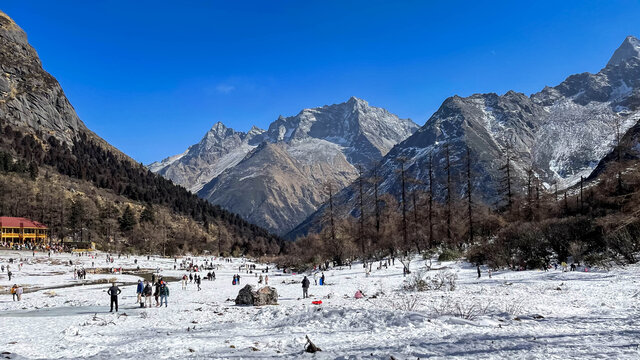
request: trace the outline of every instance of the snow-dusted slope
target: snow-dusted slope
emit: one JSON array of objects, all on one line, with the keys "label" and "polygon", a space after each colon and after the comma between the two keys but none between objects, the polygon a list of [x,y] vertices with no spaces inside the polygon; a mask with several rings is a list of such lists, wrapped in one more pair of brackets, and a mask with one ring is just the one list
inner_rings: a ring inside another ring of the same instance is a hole
[{"label": "snow-dusted slope", "polygon": [[238,164],[261,140],[261,136],[264,130],[254,127],[248,133],[238,132],[218,122],[207,132],[200,142],[189,147],[184,153],[166,158],[160,162],[154,162],[148,166],[151,171],[158,173],[193,192],[197,192],[206,184],[225,170]]},{"label": "snow-dusted slope", "polygon": [[327,196],[323,189],[327,182],[331,182],[337,191],[352,182],[357,176],[357,166],[361,165],[365,169],[380,160],[394,145],[408,137],[418,126],[410,120],[399,118],[384,109],[370,106],[366,101],[353,97],[344,103],[303,110],[296,116],[278,118],[262,136],[264,144],[255,149],[240,162],[222,172],[198,192],[200,196],[239,214],[249,221],[278,233],[286,233],[312,213],[326,200]]},{"label": "snow-dusted slope", "polygon": [[[463,159],[466,145],[471,149],[475,173],[480,193],[486,200],[497,202],[500,196],[496,188],[497,181],[501,177],[500,166],[504,165],[504,154],[507,146],[513,147],[515,172],[523,180],[525,170],[531,167],[546,184],[558,183],[559,188],[570,186],[591,173],[599,161],[611,150],[616,133],[615,124],[619,124],[622,134],[640,120],[640,43],[635,37],[628,37],[616,52],[606,67],[596,74],[584,73],[571,76],[554,88],[549,87],[529,97],[511,91],[501,96],[493,94],[480,94],[465,98],[454,97],[446,100],[443,105],[427,122],[425,126],[390,152],[383,161],[383,168],[395,168],[394,159],[400,156],[407,156],[410,160],[411,171],[423,180],[429,151],[424,149],[433,150],[434,163],[441,164],[444,145],[448,143],[455,159]],[[385,185],[392,192],[398,186],[395,177],[389,176]],[[460,171],[464,161],[456,161],[454,166]]]},{"label": "snow-dusted slope", "polygon": [[[456,96],[447,99],[422,128],[390,151],[380,163],[379,174],[383,180],[380,190],[398,195],[401,189],[397,172],[399,158],[407,159],[408,175],[421,181],[409,186],[415,187],[428,183],[428,162],[433,159],[435,177],[434,188],[441,190],[446,178],[444,159],[447,146],[451,156],[455,191],[461,193],[465,191],[464,171],[467,146],[472,156],[473,184],[475,195],[490,205],[500,204],[504,198],[501,182],[507,147],[512,149],[515,180],[514,192],[522,190],[527,169],[532,169],[548,187],[557,184],[559,189],[568,187],[590,174],[602,158],[612,149],[618,124],[622,134],[637,123],[640,117],[640,40],[628,36],[606,66],[596,74],[584,73],[570,76],[558,86],[545,88],[540,92],[529,96],[511,91],[501,96],[494,94],[477,94],[464,98]],[[314,215],[291,235],[304,234],[322,214]],[[338,197],[345,204],[353,196],[353,189],[346,188]],[[444,196],[442,191],[436,191],[440,197]]]}]

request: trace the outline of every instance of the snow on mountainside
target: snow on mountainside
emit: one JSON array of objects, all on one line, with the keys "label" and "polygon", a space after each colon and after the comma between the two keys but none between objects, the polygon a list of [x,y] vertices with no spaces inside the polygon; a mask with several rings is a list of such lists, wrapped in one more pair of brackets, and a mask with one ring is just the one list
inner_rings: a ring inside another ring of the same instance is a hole
[{"label": "snow on mountainside", "polygon": [[264,134],[265,143],[275,146],[260,146],[235,167],[227,169],[199,192],[200,196],[242,215],[250,221],[278,233],[286,233],[315,211],[327,198],[324,188],[327,182],[331,182],[337,191],[351,183],[358,176],[356,166],[362,165],[365,169],[378,161],[397,143],[409,136],[418,127],[412,121],[401,119],[383,109],[369,106],[366,101],[352,97],[345,103],[302,110],[298,115],[290,117],[279,117]]},{"label": "snow on mountainside", "polygon": [[248,133],[238,132],[218,122],[207,132],[200,142],[189,147],[184,153],[166,158],[160,162],[154,162],[147,167],[152,171],[158,173],[193,192],[197,192],[206,184],[225,170],[236,165],[253,149],[259,144],[264,130],[254,127]]},{"label": "snow on mountainside", "polygon": [[[588,176],[600,160],[611,150],[615,135],[614,124],[619,123],[623,133],[640,120],[640,47],[637,39],[628,37],[614,55],[608,65],[597,74],[584,73],[570,76],[558,86],[545,89],[528,97],[523,94],[510,91],[500,97],[494,94],[477,94],[466,98],[454,97],[447,100],[419,131],[395,148],[383,161],[383,167],[395,168],[395,157],[404,156],[409,157],[410,169],[423,181],[428,154],[424,149],[431,149],[436,164],[442,162],[444,144],[448,144],[453,157],[462,160],[467,145],[473,153],[477,189],[484,200],[494,203],[501,199],[496,185],[502,175],[499,168],[504,165],[504,154],[507,147],[512,148],[515,156],[514,167],[518,176],[523,180],[525,171],[530,168],[548,185],[557,183],[559,188],[565,188],[580,180],[580,176]],[[392,192],[397,191],[397,178],[390,176],[385,184],[386,189]],[[462,171],[463,161],[457,161],[454,165],[458,173]]]},{"label": "snow on mountainside", "polygon": [[188,150],[178,155],[176,155],[170,156],[166,158],[159,162],[157,161],[152,163],[148,165],[148,168],[153,172],[158,172],[184,157],[188,152]]},{"label": "snow on mountainside", "polygon": [[151,164],[149,168],[183,186],[214,203],[236,212],[251,222],[282,234],[291,229],[313,212],[327,199],[322,187],[330,180],[338,190],[347,185],[357,177],[357,166],[361,164],[365,169],[380,160],[395,145],[409,136],[419,127],[409,119],[401,119],[382,108],[370,106],[366,101],[353,97],[344,103],[303,110],[297,115],[289,117],[280,116],[266,131],[254,128],[247,134],[234,131],[218,122],[199,143],[190,147],[185,153]]},{"label": "snow on mountainside", "polygon": [[[510,91],[501,96],[494,94],[475,94],[465,98],[454,96],[445,100],[442,105],[418,131],[391,150],[382,160],[378,172],[382,179],[381,190],[397,195],[401,191],[397,173],[399,157],[405,158],[408,175],[420,181],[409,186],[416,187],[428,184],[427,164],[433,158],[434,170],[434,188],[441,191],[446,178],[444,167],[445,147],[449,148],[457,193],[463,193],[465,189],[463,178],[467,146],[471,152],[474,194],[490,206],[503,202],[501,183],[507,148],[512,150],[516,192],[523,188],[527,169],[532,169],[547,187],[556,184],[560,190],[572,185],[592,172],[600,160],[612,150],[616,123],[623,134],[640,120],[640,40],[630,36],[625,39],[605,68],[596,74],[583,73],[570,76],[558,86],[545,88],[540,92],[530,96]],[[317,212],[291,233],[290,238],[305,233],[319,222],[320,212]],[[353,197],[353,188],[346,188],[336,199],[344,204]]]}]

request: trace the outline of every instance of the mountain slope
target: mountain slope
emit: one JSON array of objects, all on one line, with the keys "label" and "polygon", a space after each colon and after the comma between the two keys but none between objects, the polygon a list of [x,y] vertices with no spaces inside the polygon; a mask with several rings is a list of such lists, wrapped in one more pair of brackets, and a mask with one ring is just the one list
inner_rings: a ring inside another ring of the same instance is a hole
[{"label": "mountain slope", "polygon": [[[473,188],[476,199],[492,205],[504,204],[504,190],[501,183],[504,177],[505,155],[508,149],[513,159],[511,166],[514,184],[513,191],[522,191],[529,168],[548,188],[557,184],[559,189],[565,188],[591,173],[598,163],[612,148],[617,126],[623,134],[640,119],[640,43],[635,37],[627,37],[606,66],[596,74],[584,73],[570,76],[558,86],[548,87],[530,96],[510,91],[503,95],[489,94],[475,94],[465,98],[457,96],[446,99],[421,129],[391,150],[380,163],[379,174],[382,178],[381,191],[397,195],[400,191],[400,182],[397,174],[399,158],[406,159],[407,174],[417,179],[409,188],[423,188],[428,182],[428,163],[433,158],[435,194],[441,201],[444,197],[443,187],[446,182],[445,155],[448,148],[452,163],[451,168],[455,193],[462,194],[466,188],[464,179],[467,147],[472,157]],[[304,234],[318,222],[320,214],[315,214],[294,232],[290,236]],[[346,189],[338,197],[340,203],[345,204],[352,198],[353,189]]]},{"label": "mountain slope", "polygon": [[44,70],[35,50],[28,43],[26,34],[20,28],[10,17],[0,11],[0,68],[2,72],[0,79],[0,117],[14,125],[28,128],[48,135],[52,135],[62,141],[71,142],[79,132],[89,131],[78,117],[59,84],[51,75]]},{"label": "mountain slope", "polygon": [[219,123],[214,126],[198,144],[192,146],[183,154],[149,165],[150,169],[193,191],[198,191],[198,195],[229,210],[240,214],[249,221],[276,232],[283,233],[291,229],[315,210],[326,198],[322,187],[329,181],[339,188],[346,186],[357,177],[357,165],[366,168],[378,161],[396,144],[409,136],[418,126],[410,120],[400,118],[381,108],[370,106],[366,101],[353,97],[344,103],[303,110],[295,116],[277,118],[266,131],[254,127],[248,134],[232,130]]},{"label": "mountain slope", "polygon": [[200,142],[190,147],[184,153],[167,158],[160,162],[155,162],[149,165],[150,170],[165,177],[195,193],[199,191],[202,187],[228,168],[233,167],[245,157],[260,141],[264,130],[254,127],[248,133],[238,132],[218,122],[207,132]]},{"label": "mountain slope", "polygon": [[237,212],[250,221],[277,233],[285,233],[302,221],[326,200],[325,185],[329,181],[338,189],[345,187],[358,176],[357,166],[367,168],[385,155],[394,144],[409,136],[417,126],[409,120],[403,120],[381,108],[371,107],[363,100],[352,97],[345,103],[304,110],[295,116],[278,118],[264,134],[264,143],[274,146],[263,146],[256,148],[252,154],[234,167],[227,169],[197,194],[202,197],[231,211]]},{"label": "mountain slope", "polygon": [[[83,188],[93,189],[84,192],[86,199],[95,204],[100,203],[99,194],[112,193],[106,208],[120,209],[124,201],[137,207],[156,205],[159,212],[170,215],[172,219],[188,225],[189,231],[182,231],[183,242],[192,244],[188,248],[198,251],[204,248],[208,239],[212,239],[210,225],[214,224],[219,233],[229,234],[235,241],[237,251],[245,252],[247,243],[258,238],[274,244],[280,240],[264,230],[246,222],[235,215],[210,204],[160,176],[154,174],[110,145],[87,128],[78,117],[57,81],[43,69],[35,50],[28,44],[26,34],[5,14],[0,12],[0,131],[3,135],[0,147],[4,172],[24,173],[27,168],[32,181],[48,183],[51,178],[59,177],[63,183],[81,182]],[[33,204],[33,198],[46,197],[47,193],[37,193],[21,199],[25,204],[2,209],[9,214],[27,213],[40,221],[45,221],[46,211],[30,212],[41,205]],[[54,219],[61,229],[60,234],[65,234],[64,228],[77,221],[65,218],[83,213],[63,210],[71,205],[67,203],[64,196],[59,196],[61,216]],[[99,243],[105,244],[111,232],[98,228],[115,216],[111,210],[102,218],[91,218],[93,228],[86,224],[99,238]],[[154,224],[156,230],[146,233],[157,233],[157,229],[172,226],[157,220]],[[127,227],[122,235],[135,239],[133,230]],[[46,169],[47,176],[40,178],[38,168]],[[77,193],[73,188],[68,188],[67,194]],[[186,234],[199,234],[189,238],[185,238]],[[137,247],[130,250],[141,250]]]}]

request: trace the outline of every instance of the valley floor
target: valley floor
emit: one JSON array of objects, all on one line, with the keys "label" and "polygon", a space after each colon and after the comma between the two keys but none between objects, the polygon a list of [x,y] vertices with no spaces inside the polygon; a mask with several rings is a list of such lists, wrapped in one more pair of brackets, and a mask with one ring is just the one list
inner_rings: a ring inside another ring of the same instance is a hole
[{"label": "valley floor", "polygon": [[[60,255],[32,254],[28,252],[0,251],[0,263],[6,265],[10,257],[24,259],[21,271],[12,263],[13,280],[9,282],[5,271],[0,277],[0,356],[16,359],[32,358],[146,359],[171,358],[243,359],[275,357],[309,359],[379,359],[452,358],[495,359],[640,358],[640,267],[636,265],[605,271],[591,268],[589,272],[498,271],[490,278],[485,270],[479,280],[475,268],[465,263],[433,263],[433,268],[448,268],[428,272],[448,271],[458,274],[457,288],[453,291],[404,292],[402,268],[398,261],[387,269],[375,270],[367,277],[362,265],[326,271],[326,286],[315,286],[311,278],[310,299],[302,299],[301,275],[284,274],[269,267],[270,285],[276,288],[280,296],[278,306],[250,307],[235,306],[233,300],[244,284],[258,284],[255,275],[241,272],[241,286],[233,286],[231,278],[245,260],[233,259],[231,263],[215,261],[220,267],[215,281],[202,280],[202,292],[192,283],[183,291],[179,282],[170,282],[169,307],[141,309],[136,304],[135,284],[122,286],[119,314],[109,313],[108,285],[94,283],[115,278],[121,283],[135,283],[137,275],[87,274],[87,285],[67,287],[82,282],[73,278],[72,269],[76,266],[117,267],[159,269],[163,276],[182,276],[186,272],[173,269],[174,259],[137,257],[139,263],[134,265],[134,257],[117,259],[107,266],[105,255],[99,252],[95,258]],[[20,302],[13,301],[7,290],[14,283],[32,287]],[[305,334],[324,351],[313,354],[304,353]],[[414,274],[425,265],[422,260],[410,263]],[[360,288],[366,298],[356,300],[353,295]],[[469,314],[468,319],[453,316],[460,313]],[[322,300],[322,305],[312,305],[311,300]],[[200,257],[196,264],[205,263]]]}]

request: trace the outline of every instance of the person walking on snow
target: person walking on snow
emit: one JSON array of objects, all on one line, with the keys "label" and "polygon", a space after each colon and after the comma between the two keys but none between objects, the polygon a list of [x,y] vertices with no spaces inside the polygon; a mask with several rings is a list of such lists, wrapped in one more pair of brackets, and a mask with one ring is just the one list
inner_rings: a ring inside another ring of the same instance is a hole
[{"label": "person walking on snow", "polygon": [[138,280],[137,288],[136,290],[137,298],[137,302],[138,304],[142,304],[143,302],[142,295],[143,297],[144,285],[142,281],[143,280]]},{"label": "person walking on snow", "polygon": [[313,276],[314,281],[314,285],[317,285],[317,281],[318,277],[317,273],[314,273]]},{"label": "person walking on snow", "polygon": [[152,307],[152,299],[151,301],[152,292],[153,292],[151,284],[147,281],[144,288],[143,292],[145,299],[145,307],[149,307],[148,308]]},{"label": "person walking on snow", "polygon": [[13,301],[16,301],[17,297],[17,293],[16,292],[18,288],[17,284],[15,284],[11,287],[11,291],[10,289],[13,299]]},{"label": "person walking on snow", "polygon": [[118,296],[121,292],[121,291],[118,287],[115,282],[114,282],[110,288],[108,289],[107,294],[110,295],[110,305],[111,307],[110,312],[113,312],[114,305],[115,303],[115,308],[117,313],[118,311]]},{"label": "person walking on snow", "polygon": [[320,285],[323,285],[324,287],[325,283],[325,275],[323,272],[320,278],[321,282]]},{"label": "person walking on snow", "polygon": [[160,305],[159,299],[160,295],[160,289],[161,285],[160,281],[157,281],[154,285],[155,289],[154,290],[154,296],[156,304],[156,307],[159,307]]},{"label": "person walking on snow", "polygon": [[265,275],[265,285],[268,285],[269,276],[267,275]]},{"label": "person walking on snow", "polygon": [[23,288],[21,286],[17,286],[19,287],[16,290],[17,300],[20,301],[21,301],[21,297],[23,293]]},{"label": "person walking on snow", "polygon": [[308,298],[308,291],[310,284],[310,282],[306,275],[305,277],[304,275],[304,279],[302,280],[303,298]]},{"label": "person walking on snow", "polygon": [[480,267],[481,266],[477,265],[477,269],[478,279],[481,278],[481,272]]},{"label": "person walking on snow", "polygon": [[161,307],[164,301],[164,304],[166,308],[167,306],[167,299],[169,295],[169,289],[165,282],[162,282],[160,286],[160,305]]},{"label": "person walking on snow", "polygon": [[198,291],[202,290],[201,289],[201,279],[200,275],[196,275],[196,282]]},{"label": "person walking on snow", "polygon": [[183,275],[182,280],[182,290],[185,290],[187,286],[187,276],[185,275]]}]

